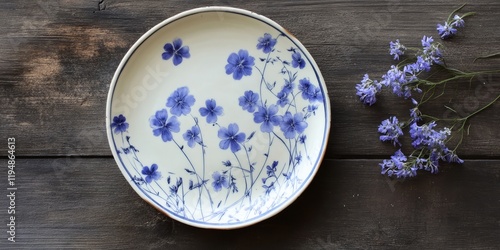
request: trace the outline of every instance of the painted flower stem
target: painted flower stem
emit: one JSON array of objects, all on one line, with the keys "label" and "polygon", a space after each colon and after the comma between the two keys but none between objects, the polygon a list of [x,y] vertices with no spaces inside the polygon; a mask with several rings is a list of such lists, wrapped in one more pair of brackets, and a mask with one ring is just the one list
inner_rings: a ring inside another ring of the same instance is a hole
[{"label": "painted flower stem", "polygon": [[290,159],[293,159],[292,153],[290,149],[284,140],[280,137],[273,131],[274,136],[280,140],[286,148],[289,154]]},{"label": "painted flower stem", "polygon": [[266,83],[265,80],[265,74],[264,76],[267,66],[270,56],[271,53],[268,53],[267,56],[265,63],[266,62],[264,66],[262,72],[256,65],[255,68],[260,72],[261,78],[259,89],[259,93],[261,98],[260,97],[261,102],[261,106],[264,106],[263,98],[262,93],[262,84],[265,82],[266,86],[268,86],[267,81]]},{"label": "painted flower stem", "polygon": [[271,139],[271,135],[272,134],[268,133],[268,138],[269,144],[268,142],[268,147],[267,151],[265,155],[265,159],[261,167],[259,172],[256,177],[251,184],[251,186],[254,186],[255,183],[259,178],[267,163],[269,156],[271,146],[274,140],[274,137],[272,141]]},{"label": "painted flower stem", "polygon": [[[243,165],[242,165],[240,160],[238,156],[237,156],[235,152],[233,152],[233,154],[235,157],[241,169],[243,180],[244,178],[245,186],[245,191],[243,197],[246,197],[247,196],[248,188],[248,183],[247,179],[245,175],[245,170],[243,169]],[[251,202],[251,198],[250,196],[250,200]]]},{"label": "painted flower stem", "polygon": [[[202,173],[201,182],[203,183],[203,180],[205,180],[206,170],[206,159],[204,145],[203,134],[202,130],[199,125],[198,120],[198,119],[191,115],[192,118],[195,123],[195,126],[199,128],[201,141],[200,145],[202,152]],[[198,202],[200,203],[200,207],[202,205],[201,202],[202,199],[201,194],[203,193],[199,192],[198,197]],[[213,211],[213,203],[211,199],[210,198],[211,202],[210,203]],[[207,189],[207,191],[210,197],[210,194]],[[202,184],[205,187],[206,189],[205,184]]]},{"label": "painted flower stem", "polygon": [[246,156],[249,166],[249,172],[248,170],[250,177],[250,192],[249,194],[251,198],[253,184],[254,182],[253,174],[254,168],[250,160],[250,159],[247,147],[244,145],[243,144],[244,151],[245,149]]},{"label": "painted flower stem", "polygon": [[[192,169],[200,182],[201,183],[203,183],[203,180],[199,174],[197,173],[195,168],[193,164],[190,159],[184,151],[182,147],[179,145],[175,139],[172,139],[172,140],[183,154],[189,163]],[[206,190],[209,198],[212,209],[213,211],[213,201],[209,191],[204,184],[203,186]],[[201,188],[199,191],[200,196],[198,197],[201,197]],[[200,202],[200,209],[201,211],[202,210],[202,206]]]}]

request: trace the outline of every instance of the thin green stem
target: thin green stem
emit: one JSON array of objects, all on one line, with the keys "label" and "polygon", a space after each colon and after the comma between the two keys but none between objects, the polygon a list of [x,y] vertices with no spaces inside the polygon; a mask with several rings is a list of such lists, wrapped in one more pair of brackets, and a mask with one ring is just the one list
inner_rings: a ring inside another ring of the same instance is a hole
[{"label": "thin green stem", "polygon": [[498,95],[495,99],[486,105],[472,113],[465,117],[460,119],[461,120],[466,120],[477,114],[481,112],[492,105],[493,104],[499,99],[500,99],[500,95]]},{"label": "thin green stem", "polygon": [[448,24],[451,20],[454,14],[459,11],[464,7],[465,7],[466,3],[463,4],[459,7],[451,12],[447,19]]},{"label": "thin green stem", "polygon": [[473,60],[473,62],[475,62],[480,59],[485,59],[497,57],[500,57],[500,52],[496,53],[495,53],[483,56],[478,57]]},{"label": "thin green stem", "polygon": [[436,82],[431,81],[427,80],[419,80],[417,84],[417,85],[422,84],[424,84],[428,86],[431,86],[443,84],[458,79],[471,77],[472,78],[478,75],[482,74],[499,73],[500,71],[500,70],[493,70],[489,71],[485,71],[471,72],[459,74],[449,78]]}]

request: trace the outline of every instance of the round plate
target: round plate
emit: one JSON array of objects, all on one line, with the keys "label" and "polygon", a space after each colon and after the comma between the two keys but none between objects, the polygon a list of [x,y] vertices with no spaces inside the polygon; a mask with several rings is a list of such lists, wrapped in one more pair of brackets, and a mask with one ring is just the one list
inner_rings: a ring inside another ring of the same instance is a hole
[{"label": "round plate", "polygon": [[247,226],[273,216],[290,204],[303,192],[317,171],[324,153],[330,128],[330,106],[325,84],[317,65],[303,45],[282,27],[267,18],[245,10],[226,7],[207,7],[187,11],[168,19],[154,27],[139,39],[123,58],[112,80],[107,102],[107,135],[115,159],[123,175],[138,194],[153,206],[176,220],[196,227],[229,229]]}]

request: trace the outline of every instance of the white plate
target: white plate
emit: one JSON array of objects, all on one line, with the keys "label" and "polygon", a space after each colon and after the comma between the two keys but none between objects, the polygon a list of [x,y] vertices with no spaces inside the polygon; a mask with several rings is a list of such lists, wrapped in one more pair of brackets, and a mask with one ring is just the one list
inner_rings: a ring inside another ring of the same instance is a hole
[{"label": "white plate", "polygon": [[126,179],[140,196],[155,207],[178,221],[197,227],[230,229],[247,226],[273,216],[293,202],[305,189],[317,171],[324,153],[330,128],[330,107],[325,83],[315,62],[303,45],[282,27],[267,18],[245,10],[226,7],[207,7],[187,11],[170,18],[151,29],[136,42],[122,60],[113,78],[108,96],[106,116],[108,138],[115,160]]}]

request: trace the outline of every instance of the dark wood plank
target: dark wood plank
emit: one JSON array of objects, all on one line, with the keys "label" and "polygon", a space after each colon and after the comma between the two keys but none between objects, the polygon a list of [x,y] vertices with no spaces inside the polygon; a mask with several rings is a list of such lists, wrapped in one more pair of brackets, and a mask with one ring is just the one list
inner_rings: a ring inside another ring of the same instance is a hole
[{"label": "dark wood plank", "polygon": [[[367,73],[376,78],[383,74],[393,62],[387,52],[389,41],[398,38],[407,45],[418,46],[422,35],[438,36],[434,28],[460,3],[449,0],[409,2],[399,1],[258,1],[130,1],[105,0],[83,1],[70,0],[24,1],[7,0],[0,2],[0,33],[0,138],[16,137],[16,186],[16,243],[9,244],[6,233],[0,243],[0,249],[59,249],[63,248],[98,249],[120,248],[137,249],[235,249],[362,249],[371,248],[394,249],[437,249],[496,249],[500,244],[500,151],[500,103],[496,104],[472,120],[470,132],[458,154],[467,160],[463,166],[445,165],[438,175],[423,173],[413,180],[393,180],[379,174],[378,162],[396,149],[390,145],[379,142],[376,128],[380,121],[391,115],[407,114],[408,103],[385,92],[375,106],[368,108],[358,102],[353,86]],[[184,10],[209,5],[228,5],[255,11],[280,23],[302,41],[316,60],[326,80],[332,106],[332,128],[325,160],[310,187],[289,207],[274,217],[250,227],[228,231],[198,229],[174,221],[141,200],[122,176],[110,154],[105,132],[105,104],[110,81],[121,59],[131,45],[152,26]],[[466,6],[466,11],[477,11],[477,15],[467,20],[466,26],[453,40],[444,42],[444,54],[449,65],[460,69],[483,70],[500,68],[499,58],[472,63],[476,56],[500,51],[500,34],[497,27],[500,22],[500,3],[492,0],[479,0]],[[437,116],[447,115],[444,104],[456,108],[463,117],[500,94],[500,74],[490,74],[477,79],[450,84],[440,102],[424,106],[425,110]],[[6,195],[6,171],[0,171],[1,187]],[[8,208],[8,198],[0,199],[0,207]],[[0,151],[1,161],[6,162],[6,148]],[[4,212],[3,222],[8,222],[8,215]]]},{"label": "dark wood plank", "polygon": [[[71,155],[94,156],[109,156],[110,152],[105,135],[105,105],[109,83],[120,60],[136,39],[157,23],[184,10],[207,5],[230,5],[251,10],[269,17],[281,24],[297,36],[306,46],[317,61],[327,82],[332,104],[332,130],[327,154],[327,158],[355,158],[361,155],[372,157],[384,157],[394,151],[392,147],[378,142],[376,128],[380,121],[393,114],[405,114],[409,106],[385,93],[376,107],[368,108],[360,104],[355,95],[354,86],[366,72],[379,77],[393,63],[387,52],[388,41],[398,38],[408,44],[417,46],[423,34],[438,36],[434,28],[437,22],[441,22],[458,3],[450,0],[406,3],[391,1],[374,2],[370,1],[318,1],[303,3],[292,1],[267,2],[263,1],[239,2],[217,1],[108,1],[3,1],[0,5],[3,13],[0,19],[1,43],[5,45],[0,48],[0,116],[2,123],[0,134],[5,137],[15,136],[19,143],[18,156],[62,156]],[[481,0],[467,5],[467,11],[477,11],[478,15],[467,20],[467,25],[454,40],[445,43],[448,49],[445,54],[453,66],[472,69],[499,68],[498,59],[472,64],[472,59],[479,54],[500,51],[500,33],[496,32],[500,17],[500,5],[496,1]],[[496,124],[500,123],[499,103],[482,115],[474,119],[471,133],[460,152],[464,158],[498,158],[500,128]],[[499,92],[499,75],[489,75],[481,81],[462,82],[460,87],[450,86],[450,95],[443,98],[447,104],[460,108],[467,114],[476,103],[486,103]],[[445,113],[442,102],[426,107],[439,115]],[[472,91],[471,99],[465,99],[471,92],[454,92],[455,88]],[[6,156],[2,150],[0,156]]]},{"label": "dark wood plank", "polygon": [[[179,249],[258,249],[359,249],[374,248],[395,249],[406,248],[419,249],[440,248],[461,249],[482,248],[492,249],[499,245],[500,223],[500,160],[469,160],[462,166],[445,166],[439,175],[424,174],[413,180],[393,180],[380,175],[376,160],[325,160],[312,183],[299,199],[275,217],[246,228],[227,231],[197,229],[174,221],[157,211],[139,198],[126,181],[111,158],[32,158],[17,161],[16,226],[16,244],[9,244],[4,238],[0,242],[0,248],[5,249],[9,247],[39,249],[56,249],[67,248],[100,249],[118,248],[137,249],[151,248],[158,249],[172,248]],[[5,196],[0,201],[0,207],[7,207]],[[4,212],[3,222],[7,219]]]}]

